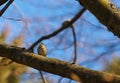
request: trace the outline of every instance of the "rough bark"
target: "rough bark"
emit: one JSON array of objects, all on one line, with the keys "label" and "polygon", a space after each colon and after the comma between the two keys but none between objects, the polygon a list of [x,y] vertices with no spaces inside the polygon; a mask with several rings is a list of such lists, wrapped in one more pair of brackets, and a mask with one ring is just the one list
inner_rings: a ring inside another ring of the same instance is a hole
[{"label": "rough bark", "polygon": [[[77,81],[81,81],[83,83],[120,83],[120,76],[110,74],[102,72],[91,70],[77,65],[55,59],[43,57],[39,55],[32,53],[29,52],[21,48],[7,45],[4,45],[0,44],[0,56],[8,58],[14,61],[15,62],[29,66],[38,70],[46,71],[47,72],[58,75],[72,79]],[[119,37],[120,37],[120,12],[113,4],[108,1],[110,0],[77,0],[80,1],[82,3],[85,8],[86,8],[98,18],[98,20],[108,28],[108,30],[112,31],[113,33]]]},{"label": "rough bark", "polygon": [[116,6],[109,1],[111,0],[78,0],[81,4],[82,2],[82,5],[86,8],[93,14],[95,15],[93,16],[97,16],[96,17],[102,24],[106,26],[109,31],[114,32],[112,33],[120,38],[120,11],[115,7]]},{"label": "rough bark", "polygon": [[77,65],[62,61],[56,59],[48,58],[41,56],[37,54],[31,53],[22,48],[17,47],[13,46],[5,45],[0,44],[0,56],[8,58],[14,61],[15,62],[31,67],[36,69],[39,70],[47,72],[58,75],[68,78],[78,81],[81,81],[83,83],[120,83],[120,76],[110,74],[103,72],[102,72],[91,70],[87,68],[82,67]]}]

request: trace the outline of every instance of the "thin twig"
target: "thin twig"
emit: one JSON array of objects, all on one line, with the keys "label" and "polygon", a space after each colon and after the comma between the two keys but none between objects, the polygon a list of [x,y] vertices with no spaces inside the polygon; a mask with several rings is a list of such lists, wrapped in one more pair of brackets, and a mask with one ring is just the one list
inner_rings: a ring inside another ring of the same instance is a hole
[{"label": "thin twig", "polygon": [[63,79],[63,77],[61,77],[59,78],[57,83],[61,83],[61,82]]},{"label": "thin twig", "polygon": [[50,38],[53,37],[62,31],[70,26],[79,19],[82,14],[83,14],[86,9],[87,8],[82,8],[71,20],[69,24],[65,26],[61,26],[59,29],[48,35],[44,36],[43,36],[40,38],[35,42],[28,48],[28,51],[33,51],[34,47],[39,43],[42,41]]},{"label": "thin twig", "polygon": [[73,33],[74,43],[74,55],[73,64],[75,64],[77,59],[77,42],[75,30],[74,25],[72,25],[71,28]]},{"label": "thin twig", "polygon": [[22,21],[22,19],[20,18],[16,18],[18,19],[9,17],[2,16],[2,18],[9,20],[16,21]]},{"label": "thin twig", "polygon": [[2,15],[6,10],[12,3],[14,0],[10,0],[5,6],[6,7],[2,7],[4,8],[0,11],[0,18]]},{"label": "thin twig", "polygon": [[43,83],[47,83],[47,81],[44,76],[42,72],[43,71],[39,71],[40,75],[41,75],[42,81]]},{"label": "thin twig", "polygon": [[[71,26],[74,38],[74,51],[75,55],[74,58],[73,63],[76,63],[76,60],[77,56],[76,58],[77,52],[77,47],[76,40],[76,36],[74,28],[74,26],[72,26],[72,25],[76,20],[77,22],[77,20],[86,10],[86,8],[82,8],[82,10],[81,10],[77,13],[73,19],[72,18],[69,25],[70,27]],[[61,82],[63,78],[62,76],[58,81],[58,83],[62,83]],[[70,80],[69,80],[69,83],[72,81]],[[70,25],[70,24],[71,24],[71,25]]]},{"label": "thin twig", "polygon": [[[76,39],[76,35],[74,26],[73,23],[70,27],[72,30],[74,41],[74,58],[72,64],[75,64],[77,59],[77,46],[76,41],[77,43]],[[68,25],[71,21],[69,20],[67,20],[63,22],[62,25],[64,26]]]}]

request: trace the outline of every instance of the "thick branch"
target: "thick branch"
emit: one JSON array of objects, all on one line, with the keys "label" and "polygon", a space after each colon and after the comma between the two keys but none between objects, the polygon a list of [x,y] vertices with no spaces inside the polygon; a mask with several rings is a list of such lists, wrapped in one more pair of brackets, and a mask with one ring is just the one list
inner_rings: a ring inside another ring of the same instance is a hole
[{"label": "thick branch", "polygon": [[78,0],[80,3],[92,13],[95,15],[93,16],[96,16],[101,23],[105,25],[108,29],[109,30],[113,32],[115,36],[116,34],[120,39],[120,11],[109,1],[111,0]]},{"label": "thick branch", "polygon": [[0,54],[3,58],[4,57],[8,58],[18,63],[26,65],[36,69],[39,70],[45,71],[51,73],[65,77],[78,81],[82,81],[82,83],[120,83],[120,76],[118,76],[106,73],[96,71],[92,70],[82,67],[81,67],[77,65],[62,61],[56,59],[48,58],[32,53],[29,52],[21,48],[12,46],[4,45],[0,44]]}]

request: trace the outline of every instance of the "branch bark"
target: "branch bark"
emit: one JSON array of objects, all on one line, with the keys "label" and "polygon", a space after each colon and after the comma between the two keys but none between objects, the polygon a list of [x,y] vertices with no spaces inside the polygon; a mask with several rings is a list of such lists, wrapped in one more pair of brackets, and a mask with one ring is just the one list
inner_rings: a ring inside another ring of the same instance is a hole
[{"label": "branch bark", "polygon": [[108,30],[114,32],[112,33],[120,38],[120,11],[115,7],[116,6],[109,1],[111,0],[77,0],[86,8],[93,14],[94,14],[95,17],[98,18],[98,19],[102,24],[106,26]]},{"label": "branch bark", "polygon": [[47,72],[58,75],[69,78],[73,80],[80,81],[83,83],[120,83],[120,76],[110,74],[102,72],[100,72],[88,69],[77,65],[66,62],[51,58],[47,58],[39,55],[37,54],[31,53],[22,48],[17,47],[13,46],[6,45],[0,44],[0,56],[8,58],[14,61],[15,62],[31,67],[36,69],[39,70]]}]

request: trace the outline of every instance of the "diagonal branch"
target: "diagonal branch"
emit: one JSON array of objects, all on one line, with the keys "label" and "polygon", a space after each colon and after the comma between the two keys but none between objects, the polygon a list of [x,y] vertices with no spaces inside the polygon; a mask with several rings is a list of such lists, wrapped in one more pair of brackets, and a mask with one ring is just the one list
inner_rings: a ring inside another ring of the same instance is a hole
[{"label": "diagonal branch", "polygon": [[112,33],[120,38],[120,11],[116,8],[114,4],[109,1],[111,0],[76,0],[78,1],[86,8],[92,13],[93,13],[96,18],[98,18],[99,21],[106,26],[109,31],[114,32]]},{"label": "diagonal branch", "polygon": [[60,27],[59,29],[48,35],[44,36],[40,38],[34,43],[32,44],[30,48],[28,48],[29,52],[30,50],[33,51],[33,49],[36,45],[42,41],[50,38],[53,37],[58,34],[62,31],[70,26],[79,19],[79,17],[83,14],[86,9],[84,8],[78,12],[75,16],[75,17],[72,18],[70,23],[68,23],[68,25]]},{"label": "diagonal branch", "polygon": [[72,79],[77,81],[81,81],[83,83],[120,83],[120,76],[110,74],[102,72],[100,72],[92,70],[82,67],[81,67],[77,65],[62,61],[61,61],[57,59],[47,58],[42,56],[36,55],[38,54],[31,53],[21,48],[13,46],[5,45],[0,44],[0,54],[3,58],[4,57],[8,58],[14,61],[15,62],[26,65],[27,66],[29,66],[38,70],[44,71],[47,72],[58,75]]},{"label": "diagonal branch", "polygon": [[[14,0],[9,0],[7,4],[6,3],[5,8],[4,6],[2,10],[0,10],[0,17],[1,17],[8,7],[11,5]],[[1,5],[7,1],[7,0],[2,1],[4,0],[0,1],[3,3],[0,3],[0,5]]]}]

